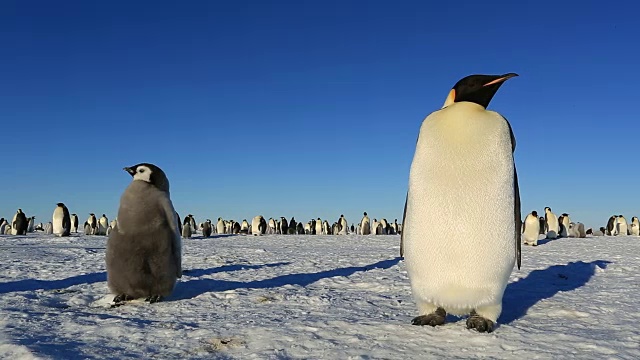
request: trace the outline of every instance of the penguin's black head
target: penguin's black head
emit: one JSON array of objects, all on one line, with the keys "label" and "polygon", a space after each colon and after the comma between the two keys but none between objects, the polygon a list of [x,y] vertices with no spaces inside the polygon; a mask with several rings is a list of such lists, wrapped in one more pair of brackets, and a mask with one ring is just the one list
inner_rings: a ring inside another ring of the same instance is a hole
[{"label": "penguin's black head", "polygon": [[536,217],[537,217],[537,211],[532,211],[532,213],[531,214]]},{"label": "penguin's black head", "polygon": [[64,207],[65,206],[64,203],[57,203],[57,207]]},{"label": "penguin's black head", "polygon": [[364,212],[364,216],[367,216],[367,212]]},{"label": "penguin's black head", "polygon": [[519,75],[514,73],[509,73],[502,75],[470,75],[458,81],[451,90],[443,106],[443,108],[458,102],[470,102],[478,104],[486,108],[495,94],[504,81]]},{"label": "penguin's black head", "polygon": [[129,167],[125,167],[123,170],[127,171],[133,178],[134,182],[136,180],[144,181],[156,187],[162,191],[169,192],[169,182],[167,178],[165,173],[158,167],[152,164],[146,163],[142,163]]}]

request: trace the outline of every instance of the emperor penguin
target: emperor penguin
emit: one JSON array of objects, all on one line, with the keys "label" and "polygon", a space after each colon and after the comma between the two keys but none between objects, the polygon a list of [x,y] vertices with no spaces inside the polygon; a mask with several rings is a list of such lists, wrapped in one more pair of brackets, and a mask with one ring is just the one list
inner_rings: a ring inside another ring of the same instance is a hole
[{"label": "emperor penguin", "polygon": [[293,235],[297,234],[297,227],[298,223],[296,221],[294,217],[292,217],[289,222],[288,227],[288,231],[287,229],[288,234]]},{"label": "emperor penguin", "polygon": [[101,218],[98,221],[98,234],[101,235],[106,235],[106,231],[109,226],[109,222],[108,219],[105,214],[102,214]]},{"label": "emperor penguin", "polygon": [[629,235],[636,236],[640,236],[640,223],[638,217],[633,216],[631,220],[631,224],[629,226]]},{"label": "emperor penguin", "polygon": [[210,237],[212,233],[212,223],[210,219],[207,219],[203,224],[202,231],[203,237]]},{"label": "emperor penguin", "polygon": [[587,234],[585,230],[584,224],[579,222],[578,223],[570,222],[568,228],[568,235],[569,237],[580,238],[585,238]]},{"label": "emperor penguin", "polygon": [[617,216],[616,215],[612,215],[608,220],[607,224],[606,229],[605,235],[612,236],[616,235],[616,220]]},{"label": "emperor penguin", "polygon": [[89,225],[89,235],[97,235],[98,233],[98,225],[96,217],[94,213],[90,213],[89,215],[90,215],[86,223]]},{"label": "emperor penguin", "polygon": [[240,229],[240,233],[243,234],[249,234],[249,224],[247,220],[245,219],[243,219]]},{"label": "emperor penguin", "polygon": [[35,230],[35,216],[31,216],[33,217],[29,217],[28,220],[27,232],[30,233],[34,232]]},{"label": "emperor penguin", "polygon": [[298,222],[296,226],[296,233],[299,235],[303,235],[307,232],[304,231],[306,231],[302,222]]},{"label": "emperor penguin", "polygon": [[112,229],[115,229],[117,226],[117,219],[115,219],[111,221],[109,225]]},{"label": "emperor penguin", "polygon": [[565,238],[569,236],[568,232],[569,230],[569,226],[571,222],[570,219],[569,214],[565,213],[564,213],[558,218],[559,224],[559,231],[560,229],[559,236],[561,237],[565,237]]},{"label": "emperor penguin", "polygon": [[266,226],[263,225],[263,223],[267,223],[262,215],[256,215],[252,220],[252,225],[251,223],[252,231],[252,235],[261,235],[265,234],[266,230]]},{"label": "emperor penguin", "polygon": [[288,221],[285,217],[281,217],[280,220],[280,233],[284,235],[288,234],[288,230],[289,226]]},{"label": "emperor penguin", "polygon": [[616,219],[616,235],[619,236],[627,236],[628,234],[628,225],[626,220],[624,216],[622,215],[618,215]]},{"label": "emperor penguin", "polygon": [[503,82],[518,74],[511,73],[502,75],[472,75],[459,80],[450,92],[442,108],[427,116],[421,126],[409,175],[409,183],[402,225],[401,256],[404,256],[414,298],[420,315],[412,320],[413,325],[444,325],[447,312],[459,315],[470,314],[466,324],[468,328],[483,332],[491,332],[502,310],[502,298],[515,262],[520,268],[520,204],[518,182],[514,159],[515,139],[510,125],[503,115],[485,109]]},{"label": "emperor penguin", "polygon": [[76,215],[75,213],[70,215],[71,221],[71,232],[76,233],[78,232],[78,228],[79,222],[77,214]]},{"label": "emperor penguin", "polygon": [[364,212],[364,214],[360,224],[360,235],[370,235],[371,233],[370,220],[367,214],[367,212]]},{"label": "emperor penguin", "polygon": [[53,234],[53,226],[52,222],[47,222],[44,226],[43,231],[44,229],[44,234],[49,235]]},{"label": "emperor penguin", "polygon": [[378,234],[379,226],[379,222],[374,217],[374,219],[371,226],[371,233],[375,235],[380,235]]},{"label": "emperor penguin", "polygon": [[380,224],[382,228],[382,234],[387,235],[389,234],[389,225],[386,219],[384,218],[382,218],[380,222]]},{"label": "emperor penguin", "polygon": [[26,216],[22,209],[18,209],[12,220],[11,227],[11,235],[26,235],[28,225],[28,221]]},{"label": "emperor penguin", "polygon": [[192,234],[192,229],[191,225],[189,221],[187,221],[184,225],[183,223],[182,237],[185,238],[191,238]]},{"label": "emperor penguin", "polygon": [[317,218],[315,222],[315,234],[318,235],[322,235],[322,220],[319,218]]},{"label": "emperor penguin", "polygon": [[178,223],[179,233],[182,234],[182,223],[181,218],[178,212],[176,210],[176,215]]},{"label": "emperor penguin", "polygon": [[331,227],[327,220],[324,220],[322,223],[322,235],[331,235],[332,231],[331,232]]},{"label": "emperor penguin", "polygon": [[268,223],[268,234],[275,234],[276,232],[276,223],[274,219],[273,218],[269,218]]},{"label": "emperor penguin", "polygon": [[145,297],[147,302],[154,303],[171,294],[178,278],[182,277],[182,247],[178,224],[178,217],[171,200],[169,182],[163,170],[153,164],[143,163],[123,168],[134,178],[121,197],[117,216],[118,226],[111,232],[107,242],[106,257],[107,279],[108,287],[115,296],[114,302],[116,306],[128,300]]},{"label": "emperor penguin", "polygon": [[67,208],[64,203],[57,203],[57,207],[54,209],[52,223],[52,233],[57,236],[62,237],[69,236],[71,232],[71,219],[70,214]]},{"label": "emperor penguin", "polygon": [[348,223],[344,215],[342,213],[341,215],[338,222],[339,227],[339,231],[338,235],[347,235],[349,231],[348,232],[349,228]]},{"label": "emperor penguin", "polygon": [[537,212],[533,211],[527,215],[523,224],[523,233],[522,235],[525,246],[526,245],[538,246],[537,245],[538,238],[540,234],[539,228],[540,224]]},{"label": "emperor penguin", "polygon": [[225,232],[225,225],[224,221],[220,216],[216,224],[216,233],[219,234],[224,234]]},{"label": "emperor penguin", "polygon": [[559,224],[557,216],[552,212],[550,207],[545,207],[545,221],[546,239],[556,239],[559,234]]},{"label": "emperor penguin", "polygon": [[190,223],[189,222],[192,232],[195,233],[197,232],[197,228],[196,221],[193,215],[191,214],[188,215],[189,219]]},{"label": "emperor penguin", "polygon": [[4,218],[0,218],[0,235],[4,235],[6,231],[6,226],[8,226],[8,222]]},{"label": "emperor penguin", "polygon": [[540,218],[539,216],[539,234],[545,234],[545,218],[541,216]]}]

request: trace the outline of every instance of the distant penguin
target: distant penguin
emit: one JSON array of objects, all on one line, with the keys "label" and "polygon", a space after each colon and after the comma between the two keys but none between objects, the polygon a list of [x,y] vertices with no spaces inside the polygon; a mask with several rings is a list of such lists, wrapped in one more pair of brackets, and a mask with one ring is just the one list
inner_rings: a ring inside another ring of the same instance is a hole
[{"label": "distant penguin", "polygon": [[540,218],[539,216],[539,234],[545,234],[545,218],[541,216]]},{"label": "distant penguin", "polygon": [[578,223],[570,222],[568,228],[568,235],[569,237],[580,238],[585,238],[587,234],[585,230],[584,224],[583,224],[579,222]]},{"label": "distant penguin", "polygon": [[280,233],[284,235],[288,234],[288,230],[289,226],[288,221],[285,217],[281,217],[280,220]]},{"label": "distant penguin", "polygon": [[182,234],[182,238],[191,238],[192,234],[191,225],[189,221],[187,221],[183,226]]},{"label": "distant penguin", "polygon": [[319,218],[318,217],[315,221],[314,226],[315,224],[314,229],[315,227],[314,231],[316,235],[322,235],[322,220]]},{"label": "distant penguin", "polygon": [[592,228],[588,228],[586,231],[586,235],[594,235],[593,229]]},{"label": "distant penguin", "polygon": [[57,203],[57,206],[53,213],[52,229],[52,233],[57,236],[62,237],[69,236],[71,232],[71,218],[68,209],[64,203]]},{"label": "distant penguin", "polygon": [[386,219],[384,218],[383,217],[380,221],[380,223],[382,230],[381,235],[388,235],[389,225]]},{"label": "distant penguin", "polygon": [[377,219],[374,218],[373,222],[371,224],[371,233],[374,235],[378,235],[377,230],[378,232],[378,227],[379,223],[378,223]]},{"label": "distant penguin", "polygon": [[528,245],[537,246],[538,238],[540,234],[539,228],[540,222],[536,211],[532,211],[531,213],[527,215],[523,224],[523,232],[522,236],[524,244]]},{"label": "distant penguin", "polygon": [[26,235],[27,233],[28,221],[26,216],[22,210],[18,208],[18,210],[14,216],[11,225],[11,235]]},{"label": "distant penguin", "polygon": [[44,234],[48,235],[52,235],[53,233],[53,223],[51,222],[47,222],[44,226]]},{"label": "distant penguin", "polygon": [[629,226],[629,234],[633,236],[640,236],[640,223],[638,217],[633,216],[631,220],[631,224]]},{"label": "distant penguin", "polygon": [[34,232],[35,230],[35,216],[31,216],[33,217],[29,217],[28,220],[27,232],[30,233]]},{"label": "distant penguin", "polygon": [[143,163],[130,167],[123,168],[134,178],[121,197],[117,218],[118,226],[111,233],[107,243],[106,256],[107,278],[108,287],[115,296],[113,302],[117,305],[129,300],[145,297],[148,302],[153,303],[171,294],[178,278],[182,276],[181,239],[178,226],[178,218],[170,198],[169,182],[164,172],[153,164]]},{"label": "distant penguin", "polygon": [[617,216],[615,215],[614,215],[610,217],[607,223],[605,234],[605,235],[612,236],[616,235],[616,230],[617,232],[616,225],[616,220]]},{"label": "distant penguin", "polygon": [[98,232],[96,232],[100,235],[106,235],[106,230],[109,226],[109,221],[105,214],[102,214],[101,218],[98,221]]},{"label": "distant penguin", "polygon": [[97,219],[94,213],[90,213],[89,215],[90,215],[87,221],[87,223],[89,226],[89,234],[87,235],[97,235],[98,233],[98,224]]},{"label": "distant penguin", "polygon": [[296,231],[298,235],[304,235],[305,233],[304,224],[303,226],[302,222],[298,222],[296,226]]},{"label": "distant penguin", "polygon": [[353,233],[355,233],[355,227],[353,223],[350,228],[350,232]]},{"label": "distant penguin", "polygon": [[109,225],[112,229],[115,229],[117,226],[117,219],[115,219],[111,221]]},{"label": "distant penguin", "polygon": [[72,214],[70,215],[71,219],[71,232],[76,233],[78,232],[79,220],[77,215],[76,214]]},{"label": "distant penguin", "polygon": [[197,232],[197,228],[196,221],[193,215],[191,214],[188,215],[189,219],[192,233],[196,233]]},{"label": "distant penguin", "polygon": [[619,236],[627,236],[628,234],[628,225],[626,220],[624,216],[622,215],[618,215],[616,219],[616,235]]},{"label": "distant penguin", "polygon": [[296,221],[294,217],[292,217],[289,222],[288,229],[288,233],[293,235],[297,234],[297,227],[298,223]]},{"label": "distant penguin", "polygon": [[347,235],[349,231],[348,222],[343,214],[342,213],[338,221],[339,232],[338,235]]},{"label": "distant penguin", "polygon": [[234,221],[233,223],[232,230],[232,234],[239,234],[241,229],[241,225],[237,222]]},{"label": "distant penguin", "polygon": [[472,75],[459,80],[450,92],[442,109],[433,112],[425,118],[421,126],[410,170],[401,242],[412,293],[418,308],[419,316],[413,319],[412,324],[436,326],[445,323],[447,313],[459,315],[470,314],[466,322],[467,328],[490,333],[502,311],[502,298],[514,265],[520,265],[520,226],[521,218],[518,183],[513,153],[515,149],[515,138],[507,120],[500,114],[486,109],[490,101],[504,81],[518,75],[510,73],[502,75]]},{"label": "distant penguin", "polygon": [[275,220],[273,218],[269,218],[268,225],[268,234],[275,234],[276,232],[276,228],[277,228]]},{"label": "distant penguin", "polygon": [[208,219],[203,223],[202,232],[203,237],[210,237],[212,234],[212,223],[210,219]]},{"label": "distant penguin", "polygon": [[557,216],[552,212],[550,207],[545,207],[545,221],[546,239],[556,239],[559,234],[559,224]]},{"label": "distant penguin", "polygon": [[[606,229],[605,227],[600,227],[599,230],[601,234],[602,235],[597,235],[599,236],[603,236],[605,235],[607,230]],[[595,232],[594,235],[596,235]]]},{"label": "distant penguin", "polygon": [[4,227],[8,226],[8,222],[4,218],[0,218],[0,235],[4,235],[6,230],[6,228]]},{"label": "distant penguin", "polygon": [[360,234],[363,235],[370,235],[371,233],[371,229],[370,220],[366,212],[364,212],[364,215],[361,221],[360,230]]},{"label": "distant penguin", "polygon": [[394,234],[394,235],[398,233],[398,226],[397,219],[394,219],[394,223],[392,224],[391,225],[392,234]]},{"label": "distant penguin", "polygon": [[262,215],[256,215],[252,220],[252,225],[251,223],[252,231],[252,235],[262,235],[266,232],[266,228],[263,224],[263,222],[267,223]]},{"label": "distant penguin", "polygon": [[225,226],[224,221],[220,216],[216,224],[216,230],[217,234],[225,234]]},{"label": "distant penguin", "polygon": [[322,223],[322,235],[328,235],[332,234],[331,227],[327,220],[324,220]]},{"label": "distant penguin", "polygon": [[245,219],[243,219],[240,229],[240,234],[249,234],[249,226],[250,226],[247,220]]},{"label": "distant penguin", "polygon": [[83,226],[84,230],[84,235],[91,235],[91,233],[92,229],[90,225],[86,220]]},{"label": "distant penguin", "polygon": [[560,231],[559,233],[559,237],[569,237],[568,233],[569,227],[571,221],[570,220],[569,214],[565,213],[564,213],[558,218]]}]

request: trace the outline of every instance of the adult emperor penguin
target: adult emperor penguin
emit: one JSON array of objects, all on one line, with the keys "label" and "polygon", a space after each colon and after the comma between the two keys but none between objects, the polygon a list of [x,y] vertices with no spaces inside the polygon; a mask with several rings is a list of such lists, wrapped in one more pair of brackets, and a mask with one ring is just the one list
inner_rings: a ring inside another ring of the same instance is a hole
[{"label": "adult emperor penguin", "polygon": [[75,213],[70,215],[71,221],[71,232],[75,233],[79,232],[78,231],[79,220],[78,217]]},{"label": "adult emperor penguin", "polygon": [[414,298],[420,315],[412,320],[413,325],[444,325],[447,312],[459,315],[471,314],[466,323],[468,328],[483,332],[491,332],[502,310],[502,298],[516,260],[520,268],[520,205],[518,183],[514,160],[515,139],[509,122],[498,113],[485,109],[503,82],[517,75],[511,73],[502,75],[472,75],[459,80],[450,92],[442,109],[431,113],[422,123],[410,172],[401,239],[401,256],[404,256]]},{"label": "adult emperor penguin", "polygon": [[89,225],[89,235],[94,235],[98,234],[98,225],[96,217],[94,213],[90,213],[89,215],[90,215],[86,223],[87,224]]},{"label": "adult emperor penguin", "polygon": [[252,220],[252,225],[251,223],[252,231],[252,235],[261,235],[265,234],[266,230],[266,225],[265,227],[266,222],[263,216],[261,215],[256,215]]},{"label": "adult emperor penguin", "polygon": [[28,218],[28,222],[27,231],[29,233],[31,233],[35,231],[35,216],[32,216]]},{"label": "adult emperor penguin", "polygon": [[98,221],[98,234],[101,235],[106,235],[107,228],[109,227],[109,221],[105,214],[102,214],[101,218]]},{"label": "adult emperor penguin", "polygon": [[547,235],[546,236],[547,239],[556,239],[559,234],[559,224],[557,216],[552,212],[550,207],[545,207],[545,227]]},{"label": "adult emperor penguin", "polygon": [[347,235],[349,230],[348,223],[344,215],[342,213],[341,215],[338,222],[339,226],[339,235]]},{"label": "adult emperor penguin", "polygon": [[570,219],[569,214],[565,213],[564,213],[558,218],[559,226],[559,237],[565,237],[565,238],[569,236],[569,226],[571,222]]},{"label": "adult emperor penguin", "polygon": [[[288,230],[289,226],[288,221],[285,217],[281,217],[280,220],[280,232],[283,236],[284,235],[288,234]],[[244,223],[243,224],[244,226]]]},{"label": "adult emperor penguin", "polygon": [[111,233],[107,243],[106,255],[107,281],[110,291],[115,294],[114,302],[117,306],[125,301],[144,297],[151,303],[158,302],[161,298],[171,294],[177,279],[182,276],[181,239],[178,224],[178,218],[170,198],[169,182],[164,172],[156,166],[147,162],[123,168],[134,178],[121,197],[117,218],[119,224]]},{"label": "adult emperor penguin", "polygon": [[616,219],[616,235],[619,236],[627,236],[628,234],[628,225],[626,220],[624,216],[622,215],[618,215]]},{"label": "adult emperor penguin", "polygon": [[202,230],[203,237],[210,237],[212,233],[212,223],[210,219],[208,219],[203,223]]},{"label": "adult emperor penguin", "polygon": [[616,215],[612,215],[608,220],[607,224],[606,229],[605,235],[612,236],[616,235],[616,220],[617,216]]},{"label": "adult emperor penguin", "polygon": [[27,232],[28,222],[27,218],[24,212],[20,209],[18,209],[12,220],[11,227],[11,235],[26,235]]},{"label": "adult emperor penguin", "polygon": [[364,214],[360,224],[360,234],[363,235],[370,235],[371,233],[370,220],[367,214],[367,212],[364,212]]},{"label": "adult emperor penguin", "polygon": [[636,216],[632,217],[631,222],[629,226],[629,235],[636,236],[640,236],[640,223],[638,217],[634,217]]},{"label": "adult emperor penguin", "polygon": [[538,218],[538,215],[536,211],[532,211],[531,213],[527,215],[523,224],[523,233],[522,237],[523,237],[524,244],[528,245],[537,246],[538,238],[540,234],[539,230],[540,222]]},{"label": "adult emperor penguin", "polygon": [[541,216],[540,218],[539,216],[539,234],[545,234],[545,218]]},{"label": "adult emperor penguin", "polygon": [[53,228],[52,230],[53,234],[60,237],[69,236],[71,231],[71,218],[68,209],[64,203],[57,203],[56,209],[54,209],[52,223]]},{"label": "adult emperor penguin", "polygon": [[249,234],[249,224],[247,220],[245,219],[244,218],[241,224],[240,233],[243,234]]}]

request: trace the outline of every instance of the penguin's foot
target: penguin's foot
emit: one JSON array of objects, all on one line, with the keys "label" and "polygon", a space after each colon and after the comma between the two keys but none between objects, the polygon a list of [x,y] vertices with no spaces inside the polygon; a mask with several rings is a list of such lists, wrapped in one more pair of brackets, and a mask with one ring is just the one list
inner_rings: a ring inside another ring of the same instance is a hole
[{"label": "penguin's foot", "polygon": [[443,325],[445,323],[446,313],[443,308],[437,308],[435,312],[429,314],[416,317],[412,320],[412,325],[421,325],[419,326],[429,325],[434,327],[439,325]]},{"label": "penguin's foot", "polygon": [[128,301],[134,300],[134,298],[126,294],[121,294],[114,297],[112,306],[110,307],[113,308],[118,307],[123,305]]},{"label": "penguin's foot", "polygon": [[494,327],[494,322],[479,315],[474,311],[472,311],[469,318],[467,320],[467,329],[474,329],[480,332],[484,332],[491,333]]},{"label": "penguin's foot", "polygon": [[159,295],[151,295],[145,299],[145,302],[149,302],[151,304],[158,302],[161,300],[161,296]]}]

